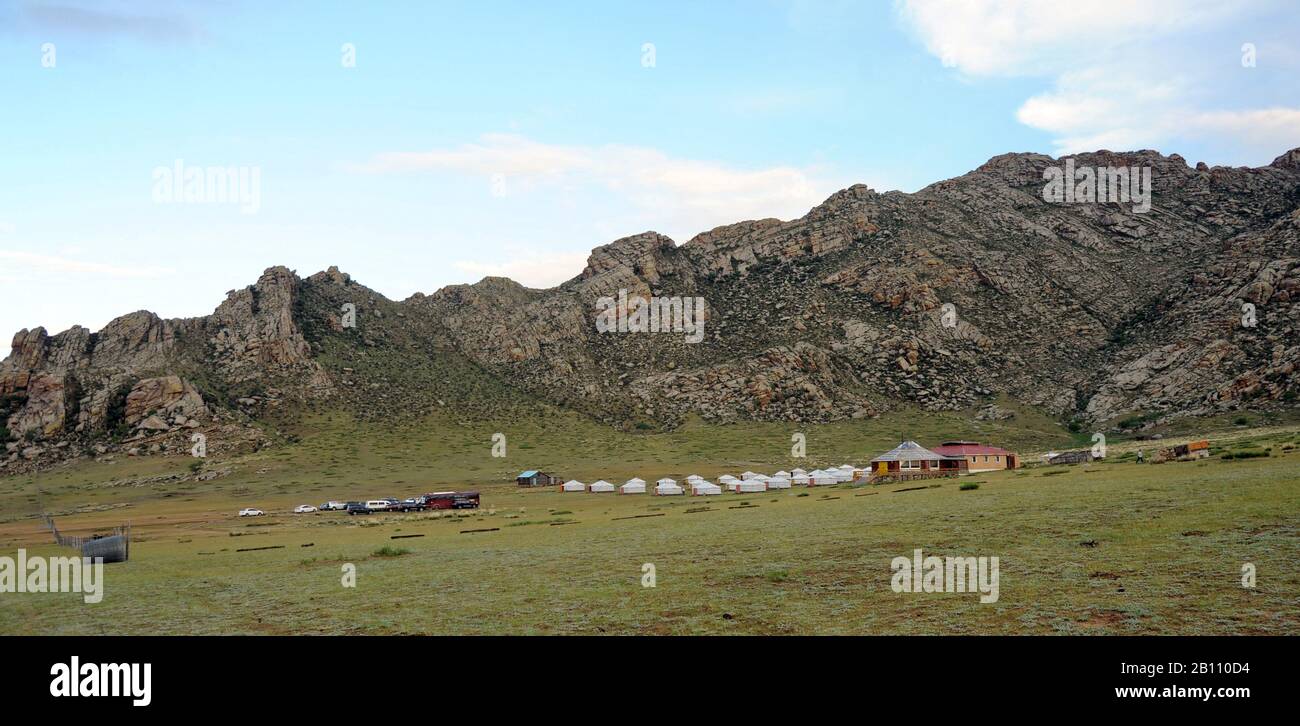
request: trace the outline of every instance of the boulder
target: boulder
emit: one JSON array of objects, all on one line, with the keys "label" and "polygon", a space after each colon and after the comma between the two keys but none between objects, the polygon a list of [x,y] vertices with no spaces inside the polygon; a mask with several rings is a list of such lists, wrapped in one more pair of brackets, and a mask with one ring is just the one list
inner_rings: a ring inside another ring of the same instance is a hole
[{"label": "boulder", "polygon": [[138,429],[149,431],[164,431],[168,429],[169,425],[157,415],[151,415],[140,421],[137,425]]},{"label": "boulder", "polygon": [[199,391],[187,381],[175,375],[161,377],[145,379],[135,384],[126,398],[125,419],[129,425],[135,425],[152,412],[162,412],[172,415],[178,414],[187,418],[209,415]]}]

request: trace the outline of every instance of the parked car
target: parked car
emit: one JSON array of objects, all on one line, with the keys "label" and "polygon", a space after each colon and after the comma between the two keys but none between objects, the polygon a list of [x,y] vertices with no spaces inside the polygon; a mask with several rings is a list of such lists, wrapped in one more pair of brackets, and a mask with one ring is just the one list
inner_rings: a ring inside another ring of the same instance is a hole
[{"label": "parked car", "polygon": [[316,512],[317,508],[311,505],[304,504],[298,506],[294,508],[293,512],[298,514],[305,513],[309,513]]},{"label": "parked car", "polygon": [[242,517],[251,516],[261,516],[265,514],[262,510],[255,508],[244,508],[246,509],[241,509],[238,516]]},{"label": "parked car", "polygon": [[402,500],[398,507],[402,512],[418,511],[423,511],[426,507],[425,500],[421,497],[413,497]]},{"label": "parked car", "polygon": [[478,508],[480,505],[480,494],[475,490],[470,492],[458,492],[454,495],[452,507],[455,509],[463,509]]},{"label": "parked car", "polygon": [[321,505],[319,509],[322,511],[344,511],[346,508],[347,502],[332,500]]},{"label": "parked car", "polygon": [[350,515],[369,514],[373,511],[364,503],[358,502],[350,502],[346,504],[345,511]]},{"label": "parked car", "polygon": [[390,509],[390,502],[386,499],[378,499],[376,500],[369,500],[364,503],[366,508],[372,511],[386,511]]}]

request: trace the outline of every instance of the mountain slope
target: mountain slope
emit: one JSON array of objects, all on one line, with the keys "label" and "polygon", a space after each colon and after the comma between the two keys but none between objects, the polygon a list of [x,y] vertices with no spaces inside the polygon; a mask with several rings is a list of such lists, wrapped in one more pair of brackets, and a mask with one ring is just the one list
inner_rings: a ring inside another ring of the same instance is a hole
[{"label": "mountain slope", "polygon": [[[185,450],[191,432],[217,430],[230,445],[258,445],[265,438],[255,423],[309,407],[342,406],[376,420],[415,418],[436,410],[481,420],[564,406],[617,426],[676,426],[692,415],[716,422],[745,419],[815,422],[870,416],[906,402],[937,411],[983,406],[1004,394],[1062,417],[1101,424],[1135,412],[1153,418],[1294,405],[1300,351],[1300,148],[1259,169],[1189,166],[1177,154],[1100,152],[1067,157],[1077,167],[1144,167],[1152,170],[1151,208],[1142,214],[1130,203],[1048,203],[1043,199],[1044,171],[1067,161],[1036,154],[1000,155],[969,174],[908,194],[846,188],[796,221],[758,220],[713,229],[681,245],[650,231],[596,248],[579,276],[551,290],[532,290],[498,277],[392,302],[334,269],[301,279],[285,268],[269,268],[253,286],[232,292],[210,317],[168,321],[143,311],[119,318],[95,334],[78,326],[51,337],[42,328],[20,331],[0,369],[0,414],[10,467],[119,446],[140,453]],[[639,297],[703,298],[703,330],[696,343],[688,330],[647,333],[600,332],[601,300]],[[1253,305],[1254,326],[1242,324],[1246,303]]]}]

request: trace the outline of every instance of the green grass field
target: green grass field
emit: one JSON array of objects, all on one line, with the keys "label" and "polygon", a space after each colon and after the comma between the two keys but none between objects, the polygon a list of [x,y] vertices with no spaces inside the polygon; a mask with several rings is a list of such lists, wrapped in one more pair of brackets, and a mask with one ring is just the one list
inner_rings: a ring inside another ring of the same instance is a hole
[{"label": "green grass field", "polygon": [[[105,566],[105,599],[88,605],[75,593],[0,594],[0,634],[246,633],[803,634],[913,633],[1300,634],[1300,430],[1292,425],[1237,427],[1217,421],[1214,459],[1158,465],[1134,463],[1134,450],[1156,444],[1115,441],[1105,463],[1035,468],[904,485],[844,486],[703,497],[563,493],[514,487],[514,474],[535,467],[585,481],[648,479],[864,462],[905,435],[926,444],[961,436],[1015,448],[1033,462],[1033,452],[1087,445],[1049,420],[1024,413],[1008,423],[974,423],[968,415],[896,414],[881,419],[803,428],[779,424],[691,425],[677,432],[629,435],[569,416],[503,427],[509,456],[492,458],[492,426],[433,419],[415,428],[359,427],[340,414],[311,418],[295,430],[302,442],[224,461],[203,461],[204,470],[230,472],[209,482],[194,481],[189,458],[125,458],[0,479],[0,554],[66,555],[39,526],[37,490],[65,533],[89,533],[130,520],[134,534],[131,562]],[[982,605],[976,593],[894,593],[889,562],[918,548],[931,555],[1000,557],[1000,598]],[[414,494],[450,488],[475,488],[483,493],[483,509],[464,514],[291,515],[294,504]],[[807,434],[807,459],[790,459],[791,433]],[[1269,456],[1224,460],[1221,452],[1267,450]],[[1243,563],[1257,567],[1256,588],[1241,586]],[[243,506],[260,506],[269,516],[240,519],[235,513]],[[356,587],[341,586],[346,563],[356,567]],[[656,587],[641,586],[645,564],[654,565]]]}]

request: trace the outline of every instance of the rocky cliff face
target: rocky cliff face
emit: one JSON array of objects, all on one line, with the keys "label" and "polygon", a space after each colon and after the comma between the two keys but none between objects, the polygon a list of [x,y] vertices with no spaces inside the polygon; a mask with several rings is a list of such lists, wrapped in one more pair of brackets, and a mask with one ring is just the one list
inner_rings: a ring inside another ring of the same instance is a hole
[{"label": "rocky cliff face", "polygon": [[[52,337],[41,327],[15,334],[10,355],[0,363],[0,422],[8,439],[5,452],[10,463],[42,459],[58,453],[71,454],[108,451],[101,441],[118,440],[123,450],[140,453],[190,450],[189,435],[197,428],[224,420],[246,420],[264,400],[276,400],[280,386],[289,390],[296,401],[329,395],[329,380],[313,357],[295,321],[299,279],[286,268],[271,268],[253,286],[231,293],[210,317],[166,321],[144,310],[117,318],[96,334],[78,326]],[[261,438],[255,430],[237,437],[246,442]]]},{"label": "rocky cliff face", "polygon": [[[868,416],[904,403],[934,410],[988,408],[1001,393],[1060,416],[1101,424],[1138,413],[1151,419],[1295,405],[1300,348],[1300,152],[1297,148],[1261,169],[1190,166],[1180,157],[1151,152],[1082,154],[1069,159],[1077,167],[1150,168],[1150,210],[1115,202],[1054,203],[1043,201],[1044,171],[1067,161],[1036,154],[1004,154],[965,175],[909,194],[846,188],[796,221],[760,220],[719,227],[678,246],[665,236],[645,232],[595,249],[577,277],[551,290],[531,290],[499,277],[390,302],[334,268],[303,279],[284,268],[271,268],[252,286],[231,292],[210,317],[168,321],[144,311],[122,316],[95,334],[78,326],[51,337],[42,329],[20,331],[0,369],[0,422],[8,429],[10,463],[39,459],[32,449],[86,450],[107,436],[131,442],[230,420],[251,423],[271,410],[324,403],[383,420],[441,409],[490,418],[513,406],[564,406],[619,426],[674,426],[693,414],[718,423],[743,418],[816,422]],[[702,331],[602,332],[596,324],[612,299],[625,321],[639,298],[665,298],[666,320],[702,298]]]}]

